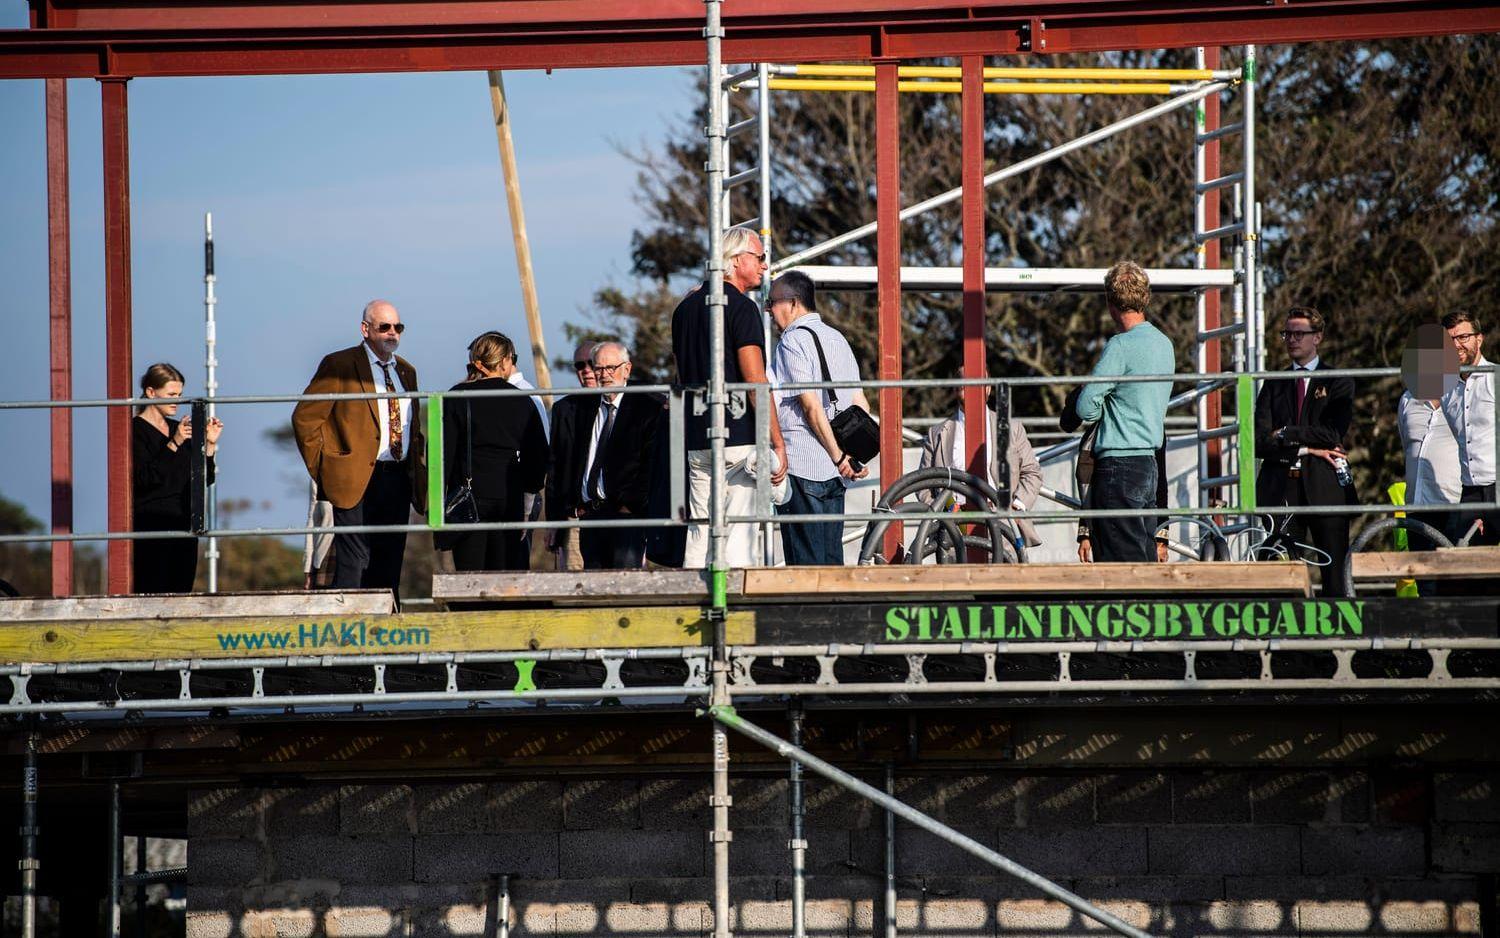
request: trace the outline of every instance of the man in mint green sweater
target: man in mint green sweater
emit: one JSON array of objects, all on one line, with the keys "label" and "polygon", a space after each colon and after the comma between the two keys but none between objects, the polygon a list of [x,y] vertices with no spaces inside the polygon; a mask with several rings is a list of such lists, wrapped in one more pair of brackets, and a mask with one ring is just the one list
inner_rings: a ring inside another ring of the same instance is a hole
[{"label": "man in mint green sweater", "polygon": [[[1171,382],[1145,382],[1099,383],[1084,385],[1076,403],[1076,414],[1084,423],[1099,422],[1094,448],[1095,460],[1087,507],[1094,509],[1154,508],[1156,503],[1157,471],[1155,452],[1164,443],[1164,419],[1171,389]],[[1119,262],[1106,273],[1105,294],[1108,310],[1117,328],[1092,372],[1093,376],[1171,375],[1175,370],[1174,353],[1170,340],[1145,318],[1150,301],[1150,285],[1145,270],[1132,262]],[[1089,521],[1095,562],[1155,562],[1154,520],[1144,515],[1130,518],[1095,518]]]}]

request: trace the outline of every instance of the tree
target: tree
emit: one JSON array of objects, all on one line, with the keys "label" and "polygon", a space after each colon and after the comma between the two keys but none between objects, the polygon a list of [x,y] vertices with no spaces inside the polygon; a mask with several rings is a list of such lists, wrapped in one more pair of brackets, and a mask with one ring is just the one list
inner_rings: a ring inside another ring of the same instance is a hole
[{"label": "tree", "polygon": [[[45,543],[34,544],[0,544],[0,579],[8,583],[22,596],[51,596],[51,546]],[[101,552],[87,544],[75,544],[73,593],[88,592],[100,589],[103,583],[103,566]],[[0,496],[0,534],[8,535],[41,533],[45,531],[43,523],[29,514],[22,505]]]},{"label": "tree", "polygon": [[[1462,302],[1486,316],[1500,271],[1479,259],[1496,256],[1496,152],[1500,152],[1500,76],[1491,67],[1500,39],[1484,36],[1262,48],[1257,173],[1264,207],[1268,333],[1274,334],[1274,313],[1298,302],[1319,306],[1331,322],[1325,349],[1342,366],[1394,364],[1410,328]],[[988,190],[986,259],[990,266],[1102,267],[1127,256],[1151,268],[1193,266],[1191,109],[1183,109]],[[657,148],[630,154],[637,164],[644,223],[632,236],[634,287],[607,286],[596,293],[593,322],[569,327],[571,337],[608,332],[630,338],[638,367],[656,377],[671,375],[668,322],[676,300],[702,273],[705,231],[703,111],[685,117]],[[874,219],[873,95],[780,92],[773,100],[773,220],[777,253],[784,255]],[[1097,295],[991,295],[986,316],[989,371],[996,376],[1086,374],[1111,330]],[[1121,96],[988,96],[985,102],[987,172],[1141,110],[1141,99]],[[903,205],[958,185],[960,128],[957,95],[902,94],[900,124]],[[961,373],[961,309],[958,295],[907,295],[902,300],[904,370],[908,377],[953,377]],[[1394,381],[1360,383],[1360,413],[1379,416],[1354,428],[1352,450],[1364,492],[1401,472],[1391,418],[1399,390]],[[962,255],[957,203],[904,223],[902,264],[951,267]],[[828,293],[819,299],[824,317],[848,336],[860,361],[876,361],[874,296]],[[1158,298],[1151,312],[1177,346],[1179,371],[1192,371],[1194,320],[1190,298]],[[1017,414],[1056,413],[1067,388],[1017,389]],[[1119,53],[1103,57],[1111,65],[1177,67],[1191,64],[1185,51]],[[952,408],[952,393],[908,392],[908,414],[937,416]],[[816,263],[873,265],[874,237],[845,246]],[[733,218],[755,215],[748,186],[734,192]],[[1098,65],[1097,57],[1060,57],[1046,64]],[[1237,170],[1239,147],[1224,147],[1224,172]],[[1267,367],[1283,366],[1285,357],[1273,350]],[[1234,120],[1238,105],[1230,98],[1225,120]],[[737,99],[735,120],[750,114]]]}]

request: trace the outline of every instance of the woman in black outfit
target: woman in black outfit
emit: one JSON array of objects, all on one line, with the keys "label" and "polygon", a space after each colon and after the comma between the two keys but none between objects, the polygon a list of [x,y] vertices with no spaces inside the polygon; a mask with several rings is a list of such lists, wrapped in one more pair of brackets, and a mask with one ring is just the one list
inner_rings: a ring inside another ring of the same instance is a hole
[{"label": "woman in black outfit", "polygon": [[[536,493],[544,486],[549,450],[540,412],[528,396],[513,396],[444,400],[445,491],[450,495],[470,478],[481,522],[521,522],[525,493]],[[523,531],[473,531],[459,536],[454,540],[453,557],[456,570],[528,570],[529,558]],[[452,391],[510,389],[514,386],[498,376],[505,361],[515,353],[510,339],[497,332],[485,332],[469,346],[471,378],[452,387]],[[472,468],[466,465],[467,442],[472,427]]]},{"label": "woman in black outfit", "polygon": [[[168,363],[150,365],[141,379],[142,397],[163,399],[163,403],[141,406],[132,422],[133,440],[133,526],[136,531],[189,531],[191,468],[200,440],[189,418],[173,420],[183,388],[183,374]],[[135,540],[133,551],[133,579],[136,593],[184,593],[192,591],[198,560],[197,538],[193,537]],[[207,481],[213,481],[215,447],[222,429],[222,421],[211,418],[201,437],[207,459]]]}]

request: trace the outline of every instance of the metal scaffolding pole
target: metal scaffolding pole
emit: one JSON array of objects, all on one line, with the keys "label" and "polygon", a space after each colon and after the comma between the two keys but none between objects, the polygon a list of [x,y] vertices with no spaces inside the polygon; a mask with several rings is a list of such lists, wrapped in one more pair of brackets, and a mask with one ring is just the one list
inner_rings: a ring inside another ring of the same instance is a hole
[{"label": "metal scaffolding pole", "polygon": [[[1211,94],[1215,94],[1230,86],[1228,82],[1213,82],[1074,139],[1057,145],[1025,159],[984,176],[982,182],[985,187],[1015,176],[1200,100]],[[772,268],[773,273],[791,268],[876,232],[880,226],[877,220],[785,257]],[[934,208],[960,200],[963,190],[961,185],[938,195],[914,204],[900,211],[898,217],[900,221],[908,220]]]},{"label": "metal scaffolding pole", "polygon": [[[722,38],[722,0],[706,0],[706,91],[708,98],[708,166],[709,238],[707,266],[710,377],[708,389],[710,461],[709,545],[708,556],[711,596],[710,618],[715,628],[711,699],[717,706],[728,703],[728,669],[726,629],[728,570],[726,562],[727,536],[725,521],[726,469],[724,463],[727,432],[724,356],[725,297],[723,251],[723,233],[729,219],[726,181],[727,163],[727,92],[723,87]],[[712,828],[715,938],[730,938],[729,855],[729,831],[728,736],[717,724],[712,735]]]},{"label": "metal scaffolding pole", "polygon": [[40,865],[38,851],[38,774],[37,757],[38,735],[34,727],[28,731],[23,759],[21,840],[18,864],[21,890],[21,938],[36,938],[37,898],[37,878]]},{"label": "metal scaffolding pole", "polygon": [[[773,234],[771,224],[770,78],[772,68],[766,62],[756,65],[758,92],[756,123],[758,145],[757,152],[758,192],[758,228],[767,264],[773,259]],[[773,348],[769,297],[772,278],[768,275],[761,280],[760,299],[764,336],[764,361],[768,374],[771,366]],[[767,521],[762,526],[763,563],[768,567],[774,565],[773,524]],[[757,422],[761,419],[758,401],[757,406]],[[758,507],[769,507],[758,501]],[[774,400],[769,405],[774,408]]]},{"label": "metal scaffolding pole", "polygon": [[107,828],[109,840],[107,855],[109,865],[107,887],[107,938],[121,938],[121,885],[122,845],[120,811],[120,784],[118,780],[110,780],[110,787]]},{"label": "metal scaffolding pole", "polygon": [[[807,845],[805,837],[805,809],[802,766],[794,760],[789,765],[789,790],[791,821],[792,901],[792,938],[806,938],[805,913],[805,865]],[[802,742],[804,712],[800,702],[793,702],[790,713],[790,730],[793,744],[800,746]]]},{"label": "metal scaffolding pole", "polygon": [[[887,807],[885,814],[885,853],[884,930],[885,938],[897,938],[896,893],[896,814]],[[894,801],[894,766],[888,762],[885,767],[885,792]]]},{"label": "metal scaffolding pole", "polygon": [[727,726],[763,745],[869,800],[881,807],[1034,887],[1085,916],[1129,938],[1151,938],[1148,933],[1134,927],[1069,890],[1049,880],[965,835],[960,833],[798,747],[745,720],[730,706],[714,705],[707,712],[717,725]]},{"label": "metal scaffolding pole", "polygon": [[1264,317],[1257,301],[1258,259],[1258,234],[1256,222],[1255,157],[1256,47],[1248,44],[1244,51],[1242,104],[1243,108],[1243,180],[1241,184],[1242,207],[1240,213],[1244,229],[1243,290],[1247,329],[1251,334],[1247,343],[1249,349],[1247,371],[1264,371]]},{"label": "metal scaffolding pole", "polygon": [[[216,323],[215,316],[216,310],[214,250],[211,213],[205,213],[204,271],[205,297],[205,396],[209,399],[207,415],[211,420],[216,414],[213,400],[217,390]],[[219,551],[217,538],[206,538],[205,555],[207,562],[207,592],[217,593]],[[206,527],[211,531],[217,527],[215,483],[209,482],[204,506]],[[198,433],[206,433],[207,426],[198,429]]]}]

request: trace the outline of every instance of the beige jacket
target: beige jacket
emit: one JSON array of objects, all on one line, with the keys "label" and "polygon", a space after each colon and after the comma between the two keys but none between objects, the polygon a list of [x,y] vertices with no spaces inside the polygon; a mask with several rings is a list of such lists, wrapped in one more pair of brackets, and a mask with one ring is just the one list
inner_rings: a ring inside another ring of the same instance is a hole
[{"label": "beige jacket", "polygon": [[[1028,510],[1033,509],[1042,485],[1041,467],[1022,424],[1014,419],[1010,425],[1010,437],[1007,458],[1012,486],[1011,499],[1018,500]],[[959,424],[956,415],[930,429],[923,445],[920,468],[951,468],[954,440]],[[1040,545],[1041,540],[1032,522],[1024,518],[1016,519],[1018,529],[1028,547]],[[993,485],[998,476],[997,454],[992,452],[988,482]]]}]

